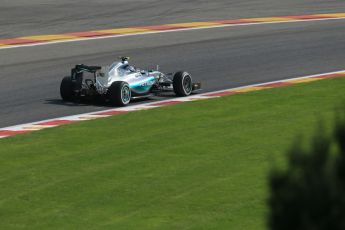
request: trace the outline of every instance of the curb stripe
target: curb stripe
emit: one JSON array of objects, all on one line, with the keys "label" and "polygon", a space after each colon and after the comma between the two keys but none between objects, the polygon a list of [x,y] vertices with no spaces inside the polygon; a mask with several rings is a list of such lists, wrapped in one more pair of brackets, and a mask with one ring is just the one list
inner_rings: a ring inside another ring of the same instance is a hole
[{"label": "curb stripe", "polygon": [[234,91],[225,91],[223,92],[219,92],[211,93],[207,94],[207,96],[212,97],[216,97],[229,96],[237,93]]},{"label": "curb stripe", "polygon": [[110,111],[102,112],[94,113],[91,115],[106,115],[110,116],[123,114],[128,112],[124,111],[121,111],[113,110],[114,111]]},{"label": "curb stripe", "polygon": [[172,30],[185,29],[186,27],[179,26],[167,25],[155,25],[151,26],[145,26],[141,28],[147,29],[153,31],[161,31]]},{"label": "curb stripe", "polygon": [[165,101],[151,104],[148,106],[154,106],[159,107],[163,106],[174,105],[182,103],[182,101],[177,101],[171,100],[171,101],[169,100],[167,101]]},{"label": "curb stripe", "polygon": [[67,124],[68,124],[76,121],[72,120],[52,120],[54,121],[49,121],[45,122],[37,123],[37,125],[44,126],[55,126]]},{"label": "curb stripe", "polygon": [[339,77],[339,74],[326,74],[324,75],[317,76],[314,78],[319,78],[323,79],[326,78],[334,78]]},{"label": "curb stripe", "polygon": [[131,28],[124,28],[110,29],[95,31],[98,32],[105,33],[113,35],[125,34],[140,33],[144,33],[150,31],[149,29],[139,28],[133,27]]},{"label": "curb stripe", "polygon": [[96,31],[89,31],[85,32],[80,32],[66,33],[66,35],[69,35],[77,37],[96,37],[103,36],[112,35],[109,33],[102,32]]},{"label": "curb stripe", "polygon": [[[284,17],[269,17],[265,18],[258,18],[242,19],[241,21],[249,23],[248,22],[254,23],[259,22],[273,22],[290,21],[294,20],[292,18]],[[311,19],[316,19],[314,18],[313,18]]]},{"label": "curb stripe", "polygon": [[267,89],[287,86],[297,84],[310,82],[324,79],[340,77],[345,77],[345,69],[340,71],[306,76],[276,81],[257,84],[223,90],[194,95],[187,97],[169,99],[167,100],[137,105],[131,105],[127,107],[117,108],[100,111],[81,114],[40,121],[8,127],[0,128],[0,138],[8,137],[16,135],[40,130],[46,128],[54,127],[82,121],[95,119],[125,114],[125,113],[143,110],[158,108],[160,107],[174,105],[189,101],[202,100],[221,97]]},{"label": "curb stripe", "polygon": [[287,16],[283,18],[296,19],[300,19],[304,20],[311,19],[324,19],[336,17],[340,17],[334,14],[326,14],[328,15],[322,14],[318,14],[316,15],[305,15],[291,16]]},{"label": "curb stripe", "polygon": [[287,86],[292,84],[289,82],[276,82],[274,83],[268,83],[264,85],[260,86],[262,87],[267,88],[274,88]]},{"label": "curb stripe", "polygon": [[23,44],[34,43],[38,42],[36,40],[20,38],[14,38],[12,39],[4,39],[0,40],[0,48],[3,44],[4,46],[7,45],[16,45]]},{"label": "curb stripe", "polygon": [[327,20],[345,19],[345,13],[330,13],[326,14],[303,15],[289,16],[280,16],[270,17],[254,18],[238,19],[220,20],[200,22],[189,22],[169,24],[160,25],[140,26],[136,27],[120,28],[107,29],[91,31],[65,33],[61,34],[39,35],[21,37],[4,39],[0,39],[0,49],[13,48],[28,46],[51,44],[57,43],[88,40],[99,38],[108,38],[135,35],[169,32],[190,30],[197,29],[204,29],[225,27],[232,26],[250,25],[261,24],[280,23]]},{"label": "curb stripe", "polygon": [[44,41],[50,41],[65,40],[69,40],[78,38],[79,37],[65,34],[56,34],[54,35],[41,35],[29,36],[19,38],[21,39],[26,39],[31,41],[32,40],[37,42]]},{"label": "curb stripe", "polygon": [[29,132],[29,130],[0,130],[0,138],[4,137],[11,136],[19,134],[21,134]]}]

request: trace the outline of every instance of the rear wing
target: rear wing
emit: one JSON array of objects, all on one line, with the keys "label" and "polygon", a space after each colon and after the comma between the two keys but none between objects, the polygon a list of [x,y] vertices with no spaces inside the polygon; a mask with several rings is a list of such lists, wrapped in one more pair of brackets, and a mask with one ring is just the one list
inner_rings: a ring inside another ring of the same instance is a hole
[{"label": "rear wing", "polygon": [[79,64],[75,66],[76,67],[72,69],[72,74],[73,76],[73,71],[77,72],[78,73],[86,71],[87,72],[95,73],[96,71],[101,69],[103,67],[99,66],[90,66],[82,64]]},{"label": "rear wing", "polygon": [[82,64],[77,64],[71,71],[71,79],[72,83],[73,91],[77,93],[81,91],[82,87],[83,77],[83,73],[85,72],[94,73],[102,68],[101,66],[89,66]]}]

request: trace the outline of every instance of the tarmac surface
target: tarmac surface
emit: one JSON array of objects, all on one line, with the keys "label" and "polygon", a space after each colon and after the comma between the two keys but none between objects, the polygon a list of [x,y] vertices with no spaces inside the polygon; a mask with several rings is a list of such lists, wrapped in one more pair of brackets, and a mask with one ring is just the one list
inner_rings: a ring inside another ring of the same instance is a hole
[{"label": "tarmac surface", "polygon": [[[59,88],[62,77],[68,75],[75,64],[106,65],[123,55],[131,57],[131,63],[140,68],[154,68],[158,63],[162,72],[174,72],[182,69],[191,73],[194,79],[203,83],[204,92],[257,83],[345,69],[345,34],[344,30],[345,20],[334,20],[330,21],[321,21],[243,26],[152,34],[36,46],[0,50],[0,127],[2,127],[86,112],[97,111],[108,107],[100,104],[67,104],[60,101]],[[31,1],[16,1],[6,1],[0,8],[5,13],[0,16],[0,37],[9,37],[38,34],[70,32],[135,25],[147,25],[180,22],[279,15],[293,15],[318,13],[345,12],[345,4],[339,0],[326,3],[322,1],[244,1],[205,1],[117,1],[118,5],[105,0],[90,4],[83,1]],[[39,14],[42,21],[36,20]]]},{"label": "tarmac surface", "polygon": [[256,17],[260,17],[324,13],[345,12],[345,4],[343,0],[210,0],[110,0],[2,0],[0,7],[0,38],[7,38],[41,34],[46,34],[83,31],[121,27],[162,24],[180,22],[202,21]]}]

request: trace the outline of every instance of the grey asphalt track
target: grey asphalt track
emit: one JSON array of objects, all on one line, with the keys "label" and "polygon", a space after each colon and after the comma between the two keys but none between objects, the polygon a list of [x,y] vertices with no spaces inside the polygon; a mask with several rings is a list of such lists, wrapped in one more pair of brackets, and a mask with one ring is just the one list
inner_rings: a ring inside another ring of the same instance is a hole
[{"label": "grey asphalt track", "polygon": [[78,42],[0,50],[0,80],[0,127],[86,112],[99,110],[105,106],[100,105],[80,104],[66,104],[61,102],[59,94],[59,85],[62,77],[69,74],[70,69],[75,63],[96,64],[108,64],[120,55],[129,55],[138,67],[147,68],[153,67],[156,63],[160,64],[162,71],[171,72],[181,69],[189,70],[197,81],[203,81],[205,91],[217,90],[232,87],[299,76],[345,69],[345,52],[344,19],[335,21],[327,21],[247,26],[165,33]]},{"label": "grey asphalt track", "polygon": [[[59,87],[62,77],[68,75],[71,67],[78,63],[104,65],[122,55],[132,56],[132,63],[141,68],[151,68],[158,64],[163,72],[172,72],[182,69],[189,71],[196,80],[203,82],[205,92],[256,83],[345,69],[345,34],[344,30],[345,20],[335,20],[333,21],[323,21],[245,26],[174,32],[66,43],[0,50],[0,127],[13,125],[80,113],[100,110],[106,107],[100,104],[65,104],[60,100]],[[179,5],[172,9],[176,10],[174,18],[160,18],[165,5],[157,2],[157,13],[145,15],[150,9],[139,11],[140,7],[129,7],[136,1],[121,1],[132,10],[138,13],[138,18],[131,18],[131,14],[120,13],[115,16],[106,11],[107,0],[99,1],[99,8],[94,8],[88,12],[95,12],[93,23],[89,24],[90,19],[84,15],[84,19],[72,14],[72,9],[77,10],[76,2],[61,0],[67,5],[54,8],[54,12],[40,14],[42,21],[34,21],[35,11],[30,11],[39,0],[23,1],[14,1],[5,1],[1,8],[0,24],[1,36],[8,37],[26,35],[117,27],[123,25],[157,24],[170,22],[278,15],[301,14],[320,12],[345,12],[345,4],[340,1],[332,1],[326,4],[322,1],[259,1],[234,1],[226,9],[227,1],[207,4],[207,1],[200,1],[200,7],[203,11],[191,12],[192,7],[187,0],[180,3],[190,10],[183,11]],[[123,18],[122,23],[103,26],[109,20],[119,19],[116,17]],[[20,19],[14,17],[22,11],[20,3],[25,4],[27,11]],[[43,1],[47,3],[36,7],[51,8],[55,1]],[[12,22],[3,20],[6,15],[16,19]],[[262,3],[257,10],[249,2]],[[70,9],[64,18],[61,9]],[[215,7],[220,10],[217,14],[212,11]],[[284,8],[290,4],[296,9]],[[87,10],[87,6],[83,5],[80,10]],[[20,10],[12,8],[17,3]],[[98,13],[106,12],[101,18]],[[138,1],[144,3],[157,1]],[[75,21],[67,23],[72,17]],[[160,1],[170,5],[169,1]],[[32,22],[27,24],[25,18]],[[3,11],[5,5],[8,9]]]},{"label": "grey asphalt track", "polygon": [[225,19],[232,19],[254,17],[263,17],[279,15],[295,15],[321,13],[341,12],[345,12],[345,5],[344,0],[92,0],[1,0],[0,9],[0,38],[7,38],[30,35],[81,31],[129,26],[150,25],[167,23]]}]

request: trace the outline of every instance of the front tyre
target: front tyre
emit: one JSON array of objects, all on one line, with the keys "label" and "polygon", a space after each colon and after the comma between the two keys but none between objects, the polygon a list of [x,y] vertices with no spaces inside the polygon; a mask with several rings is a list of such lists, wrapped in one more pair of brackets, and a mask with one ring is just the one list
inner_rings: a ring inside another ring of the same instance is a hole
[{"label": "front tyre", "polygon": [[173,89],[176,95],[179,96],[189,96],[192,92],[192,79],[189,73],[182,71],[176,73],[175,74],[173,78]]},{"label": "front tyre", "polygon": [[65,76],[61,82],[60,87],[60,92],[61,98],[65,101],[72,101],[74,97],[73,91],[73,87],[71,77],[67,76],[66,77]]},{"label": "front tyre", "polygon": [[109,88],[107,93],[109,100],[112,105],[119,106],[124,106],[128,104],[129,104],[131,97],[131,91],[128,83],[123,81],[115,81],[117,82],[113,82]]}]

